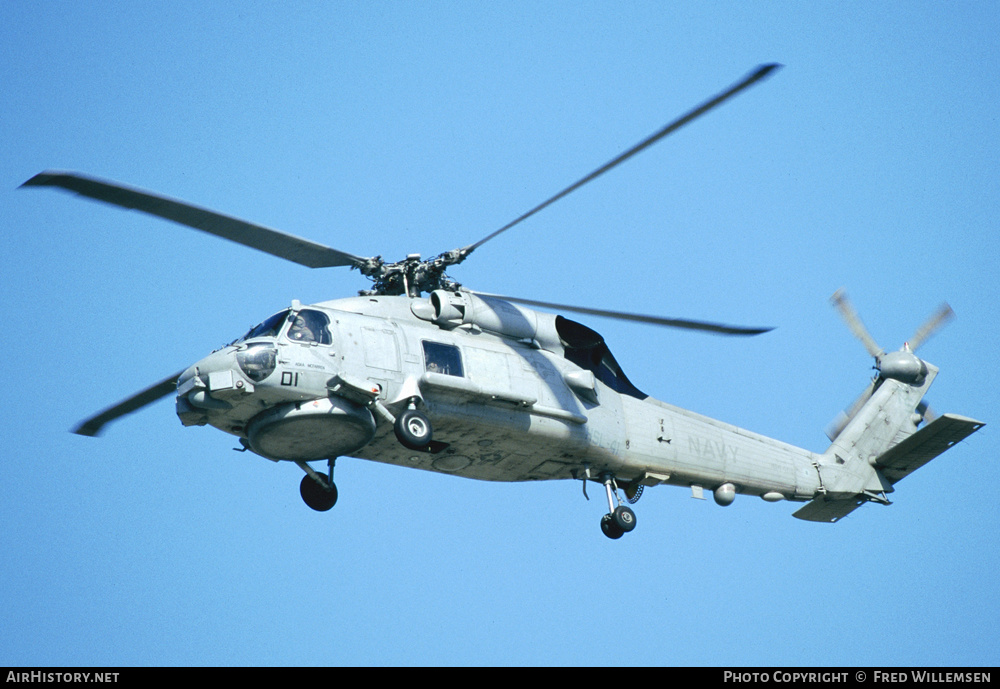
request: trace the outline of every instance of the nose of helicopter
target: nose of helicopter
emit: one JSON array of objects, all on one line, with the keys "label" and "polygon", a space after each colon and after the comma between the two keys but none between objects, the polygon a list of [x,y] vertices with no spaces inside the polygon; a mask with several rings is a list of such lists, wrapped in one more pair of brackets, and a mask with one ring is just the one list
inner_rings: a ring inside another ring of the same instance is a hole
[{"label": "nose of helicopter", "polygon": [[240,372],[240,367],[235,347],[230,346],[214,352],[188,368],[179,376],[176,402],[178,415],[184,426],[207,424],[209,413],[230,410],[233,406],[232,401],[238,396],[253,391],[253,385],[245,381]]}]

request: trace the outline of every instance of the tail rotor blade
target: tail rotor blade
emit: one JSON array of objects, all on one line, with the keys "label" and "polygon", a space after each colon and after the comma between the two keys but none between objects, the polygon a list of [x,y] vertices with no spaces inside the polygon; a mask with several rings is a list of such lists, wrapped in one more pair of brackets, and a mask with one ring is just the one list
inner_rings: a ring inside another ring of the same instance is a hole
[{"label": "tail rotor blade", "polygon": [[845,411],[840,412],[827,428],[826,433],[831,442],[835,441],[842,431],[873,395],[876,387],[876,380],[873,380],[865,389]]},{"label": "tail rotor blade", "polygon": [[917,407],[916,412],[921,416],[923,423],[929,423],[931,422],[940,416],[929,405],[926,400],[922,400]]},{"label": "tail rotor blade", "polygon": [[877,358],[884,352],[872,337],[849,301],[844,290],[840,289],[831,297],[831,301],[841,314],[851,331],[862,342],[871,357]]},{"label": "tail rotor blade", "polygon": [[935,333],[939,329],[954,317],[954,313],[950,306],[946,303],[942,303],[937,310],[928,320],[925,324],[918,329],[908,343],[911,351],[915,350]]}]

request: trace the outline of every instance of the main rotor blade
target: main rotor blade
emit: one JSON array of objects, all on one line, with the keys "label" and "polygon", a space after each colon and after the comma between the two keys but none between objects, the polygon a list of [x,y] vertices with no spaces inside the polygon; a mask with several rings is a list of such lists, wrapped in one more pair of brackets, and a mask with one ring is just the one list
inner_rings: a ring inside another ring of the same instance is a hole
[{"label": "main rotor blade", "polygon": [[89,198],[125,208],[144,212],[221,237],[309,267],[362,266],[365,259],[292,235],[225,215],[181,201],[110,181],[97,179],[73,172],[45,171],[26,181],[21,187],[44,186],[61,188]]},{"label": "main rotor blade", "polygon": [[676,328],[708,332],[717,334],[747,336],[760,334],[774,330],[770,327],[758,328],[751,328],[684,319],[672,319],[646,315],[575,306],[486,293],[475,291],[474,294],[547,309],[568,311],[590,315]]},{"label": "main rotor blade", "polygon": [[93,437],[99,435],[105,425],[121,417],[136,411],[174,392],[179,378],[184,371],[180,371],[88,419],[82,422],[72,431],[76,434]]},{"label": "main rotor blade", "polygon": [[831,298],[831,303],[838,309],[851,331],[862,343],[871,356],[877,358],[883,353],[883,349],[879,347],[866,328],[855,310],[848,300],[846,294],[843,289],[838,289]]},{"label": "main rotor blade", "polygon": [[740,92],[764,78],[781,65],[777,64],[767,64],[759,67],[741,81],[672,122],[607,163],[527,212],[477,242],[462,249],[463,254],[467,255],[480,246],[589,182],[657,142],[686,124],[709,111]]},{"label": "main rotor blade", "polygon": [[929,318],[927,322],[918,329],[908,343],[911,351],[914,351],[937,331],[941,327],[954,317],[954,312],[947,303],[943,303],[938,308],[936,312]]}]

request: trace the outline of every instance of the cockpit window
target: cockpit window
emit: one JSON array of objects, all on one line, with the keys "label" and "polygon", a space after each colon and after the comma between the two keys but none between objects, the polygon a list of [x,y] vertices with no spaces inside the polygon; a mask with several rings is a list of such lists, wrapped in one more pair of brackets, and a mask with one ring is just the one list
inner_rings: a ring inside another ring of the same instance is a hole
[{"label": "cockpit window", "polygon": [[286,318],[289,314],[289,310],[285,310],[272,316],[253,328],[238,341],[241,341],[257,337],[276,336],[284,323]]},{"label": "cockpit window", "polygon": [[315,343],[325,345],[332,345],[332,338],[328,327],[330,322],[329,317],[323,312],[305,309],[293,315],[287,336],[290,341],[306,343]]}]

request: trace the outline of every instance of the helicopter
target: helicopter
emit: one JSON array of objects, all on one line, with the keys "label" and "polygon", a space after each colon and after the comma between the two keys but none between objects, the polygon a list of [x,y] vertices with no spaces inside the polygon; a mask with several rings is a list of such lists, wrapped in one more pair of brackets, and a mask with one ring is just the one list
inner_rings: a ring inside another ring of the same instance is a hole
[{"label": "helicopter", "polygon": [[732,336],[756,336],[771,330],[581,307],[473,291],[447,277],[446,270],[465,261],[478,248],[769,76],[781,65],[767,63],[555,195],[476,242],[426,259],[415,253],[395,262],[360,256],[155,193],[74,172],[42,171],[21,187],[51,187],[188,226],[311,268],[350,267],[371,280],[372,286],[355,296],[305,305],[295,300],[226,346],[77,425],[73,432],[94,437],[109,423],[172,394],[183,426],[211,426],[238,438],[240,449],[276,462],[293,462],[304,471],[299,491],[308,508],[329,511],[339,499],[334,474],[337,458],[350,457],[488,481],[580,480],[586,498],[588,482],[602,485],[609,510],[599,519],[602,533],[614,540],[637,527],[633,505],[647,487],[667,484],[687,488],[699,499],[707,489],[721,507],[732,504],[738,494],[805,504],[792,515],[802,520],[835,523],[868,501],[887,505],[896,483],[985,424],[957,414],[934,415],[922,399],[939,371],[913,352],[952,315],[945,305],[899,351],[887,352],[876,344],[841,290],[832,301],[875,361],[876,374],[861,396],[827,432],[832,444],[823,452],[813,452],[662,402],[642,392],[628,379],[600,334],[585,325],[548,311],[564,311]]}]

